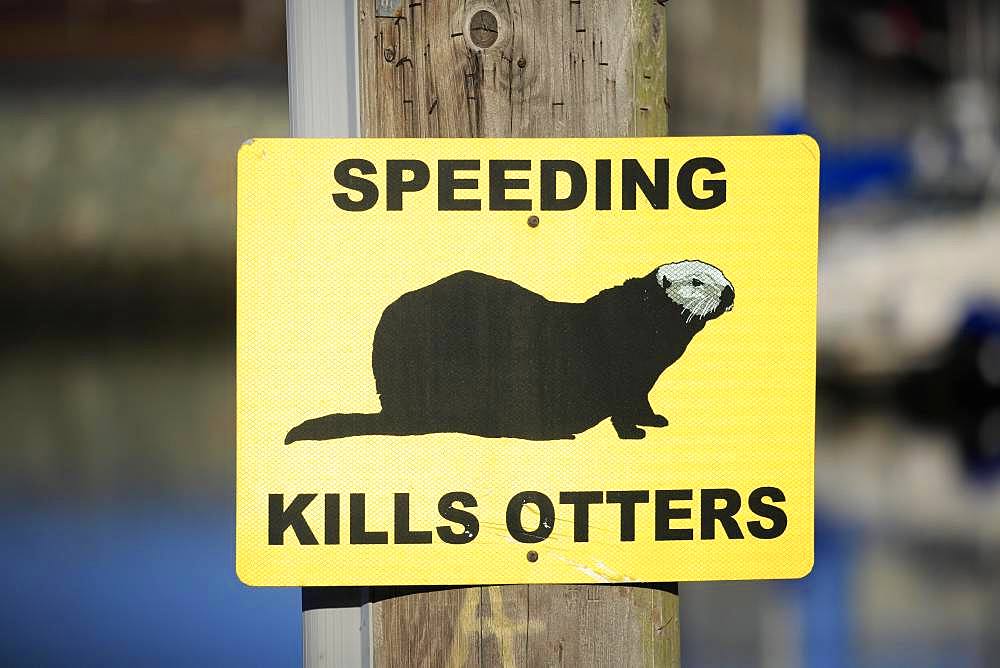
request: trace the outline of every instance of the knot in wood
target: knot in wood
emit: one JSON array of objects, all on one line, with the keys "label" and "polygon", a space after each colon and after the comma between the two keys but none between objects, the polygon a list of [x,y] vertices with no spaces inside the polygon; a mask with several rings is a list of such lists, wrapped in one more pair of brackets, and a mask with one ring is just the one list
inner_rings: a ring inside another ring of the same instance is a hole
[{"label": "knot in wood", "polygon": [[488,48],[494,44],[499,36],[497,16],[492,12],[485,9],[481,9],[474,14],[469,24],[469,38],[474,45],[481,49]]}]

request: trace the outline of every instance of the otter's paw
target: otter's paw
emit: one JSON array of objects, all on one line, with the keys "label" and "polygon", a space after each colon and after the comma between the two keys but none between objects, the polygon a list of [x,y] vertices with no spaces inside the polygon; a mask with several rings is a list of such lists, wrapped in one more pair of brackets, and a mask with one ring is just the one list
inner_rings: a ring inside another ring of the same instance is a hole
[{"label": "otter's paw", "polygon": [[613,424],[620,439],[638,440],[644,438],[646,434],[645,430],[642,429],[635,425],[615,424]]},{"label": "otter's paw", "polygon": [[645,426],[656,427],[666,427],[669,423],[666,417],[658,414],[654,414],[643,419],[638,423]]}]

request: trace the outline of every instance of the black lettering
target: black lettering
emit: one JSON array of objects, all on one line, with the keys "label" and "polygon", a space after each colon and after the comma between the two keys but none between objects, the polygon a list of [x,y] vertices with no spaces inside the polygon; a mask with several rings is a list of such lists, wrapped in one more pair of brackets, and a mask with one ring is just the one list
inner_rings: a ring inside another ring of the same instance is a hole
[{"label": "black lettering", "polygon": [[622,164],[622,210],[636,210],[637,189],[641,189],[646,199],[654,209],[667,209],[669,202],[669,160],[657,158],[655,162],[655,182],[651,181],[638,160],[634,159],[623,159]]},{"label": "black lettering", "polygon": [[519,171],[529,170],[531,166],[531,160],[490,160],[489,165],[489,209],[498,211],[511,210],[531,210],[531,199],[507,199],[506,194],[507,189],[527,189],[529,185],[529,180],[525,178],[509,178],[505,175],[508,170]]},{"label": "black lettering", "polygon": [[340,543],[340,494],[325,494],[324,503],[325,512],[324,523],[324,543],[328,545]]},{"label": "black lettering", "polygon": [[317,545],[318,541],[310,528],[303,515],[305,508],[316,498],[317,494],[298,494],[286,509],[283,500],[284,494],[268,494],[268,545],[284,545],[284,533],[287,528],[292,528],[300,545]]},{"label": "black lettering", "polygon": [[602,491],[586,491],[584,492],[561,492],[560,497],[560,504],[572,504],[574,508],[574,542],[587,542],[589,538],[589,505],[602,503],[603,495]]},{"label": "black lettering", "polygon": [[635,540],[635,507],[637,503],[649,503],[649,491],[609,491],[606,496],[607,502],[620,504],[620,540],[624,542],[630,542]]},{"label": "black lettering", "polygon": [[[737,490],[726,488],[703,489],[701,493],[701,539],[714,539],[716,520],[722,524],[728,538],[733,539],[742,539],[743,535],[738,523],[734,517],[741,507],[741,499]],[[716,507],[716,500],[721,500],[726,503],[721,509]]]},{"label": "black lettering", "polygon": [[705,210],[717,207],[726,202],[727,192],[727,183],[725,179],[704,179],[703,188],[710,192],[708,196],[701,198],[697,197],[694,192],[694,174],[699,170],[703,169],[712,174],[724,173],[725,168],[722,162],[715,158],[707,157],[692,158],[682,165],[678,173],[677,188],[678,194],[682,202],[686,207],[697,210]]},{"label": "black lettering", "polygon": [[450,544],[465,544],[471,542],[478,535],[479,527],[478,519],[474,514],[454,507],[455,502],[466,508],[477,508],[477,502],[472,494],[465,492],[450,492],[443,495],[439,501],[438,512],[443,519],[461,525],[463,530],[459,533],[447,526],[437,526],[437,534],[443,542]]},{"label": "black lettering", "polygon": [[[508,504],[506,512],[506,521],[509,534],[516,540],[523,543],[536,543],[545,540],[553,530],[555,517],[553,503],[546,495],[536,491],[524,491],[515,495]],[[522,508],[529,504],[535,505],[538,509],[539,515],[539,522],[537,527],[531,531],[526,530],[521,523]]]},{"label": "black lettering", "polygon": [[347,193],[336,193],[332,196],[335,204],[344,211],[364,211],[370,209],[377,203],[379,195],[378,187],[371,181],[351,174],[351,170],[356,170],[365,175],[377,173],[374,164],[367,160],[361,159],[346,159],[338,163],[334,170],[334,178],[340,186],[353,190],[361,194],[360,200],[354,201]]},{"label": "black lettering", "polygon": [[685,490],[657,490],[655,494],[655,540],[659,541],[672,540],[693,540],[693,529],[689,528],[679,529],[670,527],[670,521],[677,519],[691,519],[691,508],[671,508],[670,503],[674,501],[691,501],[694,497],[691,489]]},{"label": "black lettering", "polygon": [[477,211],[481,209],[481,202],[477,199],[455,199],[455,191],[461,189],[475,189],[478,185],[478,180],[474,178],[459,179],[455,177],[455,172],[461,170],[478,170],[480,166],[480,160],[440,160],[438,164],[438,210],[443,211]]},{"label": "black lettering", "polygon": [[[426,187],[429,181],[429,168],[424,162],[416,160],[387,160],[386,168],[387,211],[402,211],[402,193],[419,191]],[[403,172],[411,172],[413,176],[410,180],[403,180]]]},{"label": "black lettering", "polygon": [[611,210],[611,160],[605,159],[596,160],[595,171],[595,206],[596,210]]},{"label": "black lettering", "polygon": [[365,527],[365,495],[361,493],[352,493],[349,500],[350,510],[350,544],[388,544],[388,531],[367,531]]},{"label": "black lettering", "polygon": [[[541,160],[541,210],[569,210],[577,208],[585,200],[587,189],[587,179],[586,174],[582,167],[574,161],[568,160]],[[560,172],[567,174],[570,179],[570,192],[565,198],[559,199],[556,192],[557,186],[557,175]]]},{"label": "black lettering", "polygon": [[394,543],[399,544],[428,544],[432,542],[432,532],[428,530],[420,531],[411,531],[409,522],[410,506],[408,493],[395,493],[394,498]]},{"label": "black lettering", "polygon": [[751,535],[760,539],[772,539],[781,536],[787,527],[787,517],[785,512],[780,508],[770,503],[763,502],[765,497],[775,502],[785,502],[785,496],[781,490],[775,487],[763,487],[753,490],[748,501],[748,506],[753,513],[760,517],[771,520],[772,526],[766,529],[760,521],[747,521],[747,528]]}]

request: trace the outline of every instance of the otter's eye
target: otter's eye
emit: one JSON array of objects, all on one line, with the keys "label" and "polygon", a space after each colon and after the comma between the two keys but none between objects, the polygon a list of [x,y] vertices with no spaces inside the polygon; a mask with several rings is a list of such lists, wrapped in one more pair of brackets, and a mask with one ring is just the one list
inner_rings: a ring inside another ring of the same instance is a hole
[{"label": "otter's eye", "polygon": [[691,284],[694,287],[698,287],[704,284],[701,280],[694,278],[696,279],[692,279]]},{"label": "otter's eye", "polygon": [[671,281],[667,279],[664,279],[662,285],[663,289],[667,289],[671,287]]}]

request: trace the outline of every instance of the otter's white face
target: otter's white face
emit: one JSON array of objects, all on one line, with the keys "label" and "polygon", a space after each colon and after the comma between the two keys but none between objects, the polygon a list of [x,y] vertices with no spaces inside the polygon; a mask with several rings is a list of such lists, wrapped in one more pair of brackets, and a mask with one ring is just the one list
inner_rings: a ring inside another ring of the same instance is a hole
[{"label": "otter's white face", "polygon": [[712,319],[733,308],[734,290],[732,285],[718,268],[695,259],[661,265],[656,271],[656,280],[668,298],[681,307],[687,314],[686,322],[690,323],[693,319],[706,320]]}]

